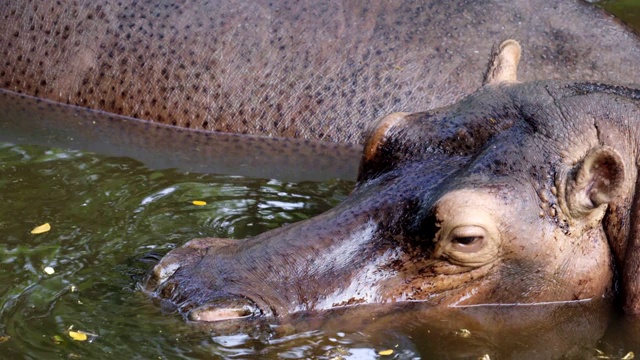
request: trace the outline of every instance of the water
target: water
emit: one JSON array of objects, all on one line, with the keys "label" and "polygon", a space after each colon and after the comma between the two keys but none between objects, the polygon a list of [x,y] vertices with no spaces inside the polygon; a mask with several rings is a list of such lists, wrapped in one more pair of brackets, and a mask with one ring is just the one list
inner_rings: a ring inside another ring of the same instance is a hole
[{"label": "water", "polygon": [[[287,183],[275,180],[183,173],[172,170],[151,170],[140,162],[127,158],[108,157],[86,152],[0,143],[0,237],[0,338],[0,357],[41,359],[57,357],[130,358],[132,354],[140,354],[140,358],[198,357],[198,348],[207,348],[201,355],[212,352],[216,342],[228,347],[249,341],[242,338],[212,338],[201,333],[192,337],[195,330],[174,314],[163,314],[158,306],[136,289],[136,282],[152,265],[143,260],[148,253],[154,252],[162,254],[192,238],[208,236],[243,238],[292,222],[301,220],[331,208],[349,193],[352,182],[339,181]],[[73,341],[67,331],[72,328],[91,333],[87,342]],[[48,222],[52,230],[41,234],[30,234],[31,229]],[[206,206],[194,206],[192,200],[207,201]],[[53,268],[54,274],[45,273],[47,267]],[[210,345],[202,345],[204,335]]]},{"label": "water", "polygon": [[595,0],[597,1],[592,1],[621,20],[632,28],[636,33],[640,34],[640,0]]}]

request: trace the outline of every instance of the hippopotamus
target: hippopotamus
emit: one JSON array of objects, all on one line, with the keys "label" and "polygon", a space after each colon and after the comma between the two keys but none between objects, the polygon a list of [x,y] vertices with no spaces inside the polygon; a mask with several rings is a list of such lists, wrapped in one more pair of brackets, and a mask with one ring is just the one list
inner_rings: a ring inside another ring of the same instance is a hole
[{"label": "hippopotamus", "polygon": [[[433,306],[495,305],[585,300],[619,293],[628,313],[639,313],[638,297],[634,190],[636,177],[633,119],[638,117],[638,87],[603,84],[636,81],[640,50],[637,37],[591,6],[576,1],[459,1],[450,2],[422,1],[409,4],[352,2],[210,2],[203,4],[109,1],[98,4],[3,2],[0,6],[0,46],[4,57],[0,73],[0,86],[9,91],[190,129],[364,144],[355,190],[341,205],[319,216],[242,241],[210,238],[196,239],[169,253],[156,265],[142,288],[148,293],[174,305],[190,320],[216,321],[248,317],[267,317],[365,304],[420,301]],[[522,47],[511,39],[496,47],[485,75],[481,76],[485,55],[497,38],[516,36],[532,55],[516,77]]]},{"label": "hippopotamus", "polygon": [[177,306],[190,321],[212,321],[261,316],[284,316],[302,311],[319,311],[360,304],[418,301],[431,305],[451,307],[484,304],[524,304],[597,299],[613,295],[615,268],[620,273],[621,295],[625,310],[633,315],[640,311],[637,227],[638,122],[640,118],[640,86],[607,85],[599,82],[556,80],[519,82],[516,74],[521,52],[519,43],[507,39],[496,49],[485,73],[483,87],[450,106],[414,113],[393,113],[378,120],[368,130],[355,189],[344,202],[324,214],[241,241],[212,238],[195,239],[168,253],[154,268],[144,287],[147,292]]}]

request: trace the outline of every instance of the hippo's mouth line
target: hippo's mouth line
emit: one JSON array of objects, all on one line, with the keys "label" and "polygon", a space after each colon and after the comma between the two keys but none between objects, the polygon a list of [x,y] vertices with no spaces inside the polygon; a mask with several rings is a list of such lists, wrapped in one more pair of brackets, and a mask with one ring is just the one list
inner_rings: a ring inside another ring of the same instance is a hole
[{"label": "hippo's mouth line", "polygon": [[253,300],[242,296],[232,295],[227,297],[219,298],[196,307],[188,311],[185,316],[189,321],[206,322],[214,322],[253,319],[263,318],[264,312]]},{"label": "hippo's mouth line", "polygon": [[[244,295],[230,293],[199,303],[193,303],[187,299],[179,300],[179,297],[167,298],[157,289],[152,290],[148,289],[144,282],[140,282],[135,286],[147,295],[178,311],[186,320],[196,322],[213,322],[256,319],[257,320],[272,317],[274,313],[270,307],[266,306],[264,301],[256,301],[251,298]],[[179,289],[173,288],[170,292],[179,291]]]},{"label": "hippo's mouth line", "polygon": [[538,306],[561,305],[583,303],[587,303],[595,300],[592,298],[584,298],[586,299],[568,300],[546,301],[540,302],[522,303],[518,302],[514,303],[492,303],[470,304],[454,304],[447,306],[450,308],[467,308],[490,307],[529,307]]}]

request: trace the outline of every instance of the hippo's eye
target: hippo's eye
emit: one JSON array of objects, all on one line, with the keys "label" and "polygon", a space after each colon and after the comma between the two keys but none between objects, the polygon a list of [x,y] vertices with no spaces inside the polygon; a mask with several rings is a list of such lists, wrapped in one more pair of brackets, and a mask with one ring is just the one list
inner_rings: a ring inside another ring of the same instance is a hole
[{"label": "hippo's eye", "polygon": [[475,243],[481,242],[483,239],[483,237],[478,237],[471,236],[467,237],[461,237],[452,239],[452,243],[454,243],[462,246],[467,247]]},{"label": "hippo's eye", "polygon": [[481,266],[495,259],[497,252],[497,239],[492,232],[482,226],[476,225],[462,225],[454,227],[447,232],[445,228],[436,248],[435,255],[446,259],[453,264],[469,267],[476,267]]},{"label": "hippo's eye", "polygon": [[498,260],[502,246],[501,225],[496,220],[503,210],[498,207],[500,203],[495,201],[495,195],[474,189],[465,189],[450,192],[443,196],[436,205],[434,211],[435,218],[439,229],[433,237],[435,244],[431,253],[431,258],[443,261],[438,263],[443,265],[441,272],[446,267],[452,271],[464,272],[493,263]]},{"label": "hippo's eye", "polygon": [[484,228],[477,226],[461,226],[453,229],[450,235],[450,246],[453,250],[468,253],[476,252],[482,249],[485,244],[485,234],[486,232]]}]

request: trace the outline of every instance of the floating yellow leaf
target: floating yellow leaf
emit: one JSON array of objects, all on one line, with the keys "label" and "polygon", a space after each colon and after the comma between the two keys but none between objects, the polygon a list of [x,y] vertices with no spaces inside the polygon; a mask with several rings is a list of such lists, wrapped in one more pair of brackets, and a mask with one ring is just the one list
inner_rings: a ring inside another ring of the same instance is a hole
[{"label": "floating yellow leaf", "polygon": [[622,356],[622,360],[629,360],[634,359],[634,353],[631,351],[629,352],[623,357]]},{"label": "floating yellow leaf", "polygon": [[7,341],[11,338],[9,335],[2,335],[4,336],[0,336],[0,343],[3,343]]},{"label": "floating yellow leaf", "polygon": [[49,275],[51,275],[55,273],[55,272],[54,268],[50,267],[45,267],[43,271]]},{"label": "floating yellow leaf", "polygon": [[45,224],[35,227],[31,232],[31,234],[39,234],[47,232],[51,230],[51,227],[49,223],[45,223]]},{"label": "floating yellow leaf", "polygon": [[390,349],[386,349],[388,350],[382,350],[378,352],[379,355],[384,356],[390,355],[393,354],[394,350]]},{"label": "floating yellow leaf", "polygon": [[88,337],[87,336],[86,334],[82,332],[78,332],[70,330],[68,333],[70,337],[74,340],[79,341],[86,341]]},{"label": "floating yellow leaf", "polygon": [[457,334],[462,337],[465,338],[467,338],[471,336],[471,332],[467,329],[460,329],[460,330]]},{"label": "floating yellow leaf", "polygon": [[204,201],[199,200],[196,200],[192,201],[192,204],[198,206],[205,206],[207,203]]}]

